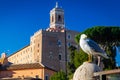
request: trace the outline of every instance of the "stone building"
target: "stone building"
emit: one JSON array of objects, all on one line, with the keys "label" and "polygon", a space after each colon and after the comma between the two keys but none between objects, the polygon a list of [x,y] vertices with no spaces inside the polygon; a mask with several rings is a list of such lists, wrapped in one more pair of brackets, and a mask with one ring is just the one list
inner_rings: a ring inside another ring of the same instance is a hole
[{"label": "stone building", "polygon": [[[28,65],[26,66],[33,64],[40,65],[37,68],[38,69],[42,69],[41,70],[38,70],[40,72],[39,74],[35,74],[34,76],[29,74],[25,73],[23,74],[24,78],[26,76],[36,77],[35,76],[36,75],[38,75],[41,79],[45,80],[49,80],[49,78],[54,72],[59,71],[61,70],[66,71],[66,65],[67,61],[69,58],[69,52],[68,48],[72,45],[78,47],[74,40],[75,37],[79,32],[71,30],[67,30],[65,27],[64,14],[64,10],[58,6],[57,2],[55,8],[53,8],[50,12],[50,23],[49,27],[45,30],[43,30],[41,29],[36,32],[35,32],[33,36],[31,36],[30,40],[30,44],[25,47],[14,53],[8,57],[8,61],[12,64],[12,68],[11,69],[9,65],[8,71],[11,70],[17,70],[16,74],[17,76],[12,75],[12,77],[19,77],[22,75],[19,75],[19,70],[28,70],[28,72],[29,73],[29,70],[34,69],[37,67],[34,66],[25,68],[24,65]],[[23,65],[23,67],[15,69],[17,68],[14,66],[21,66],[19,65]],[[2,72],[6,72],[4,70],[0,73],[0,77],[1,77],[3,76]],[[46,72],[42,73],[41,74],[41,71],[42,70]],[[46,74],[48,78],[45,78]],[[30,73],[36,73],[34,72],[36,71],[32,72]],[[41,77],[42,74],[43,76]],[[47,70],[48,72],[47,74]],[[2,73],[2,76],[1,75]]]}]

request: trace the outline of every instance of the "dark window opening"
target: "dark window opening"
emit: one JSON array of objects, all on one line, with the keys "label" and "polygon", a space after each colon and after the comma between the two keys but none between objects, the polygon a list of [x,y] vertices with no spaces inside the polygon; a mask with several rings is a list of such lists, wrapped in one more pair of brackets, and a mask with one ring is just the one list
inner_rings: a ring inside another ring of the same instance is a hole
[{"label": "dark window opening", "polygon": [[45,78],[45,80],[48,80],[48,75],[46,75]]},{"label": "dark window opening", "polygon": [[59,60],[61,60],[62,56],[61,58],[61,54],[59,54]]},{"label": "dark window opening", "polygon": [[61,23],[62,19],[61,15],[58,15],[58,21],[60,21]]}]

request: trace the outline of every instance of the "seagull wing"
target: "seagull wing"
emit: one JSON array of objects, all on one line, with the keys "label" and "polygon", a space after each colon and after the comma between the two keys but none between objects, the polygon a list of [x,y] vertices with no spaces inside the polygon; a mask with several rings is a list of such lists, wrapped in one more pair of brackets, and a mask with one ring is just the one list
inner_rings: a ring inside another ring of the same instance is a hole
[{"label": "seagull wing", "polygon": [[87,42],[89,46],[94,52],[103,53],[104,53],[104,52],[99,46],[96,42],[90,39],[86,39]]},{"label": "seagull wing", "polygon": [[89,46],[94,52],[95,53],[107,59],[109,58],[105,52],[103,52],[105,51],[101,49],[97,43],[90,39],[86,39],[86,43],[87,42]]}]

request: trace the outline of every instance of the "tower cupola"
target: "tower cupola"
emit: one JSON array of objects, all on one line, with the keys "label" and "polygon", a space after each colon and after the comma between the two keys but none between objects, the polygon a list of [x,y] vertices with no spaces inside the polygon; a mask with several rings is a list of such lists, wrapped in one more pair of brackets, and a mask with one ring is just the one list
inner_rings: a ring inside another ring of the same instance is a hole
[{"label": "tower cupola", "polygon": [[57,1],[56,4],[55,8],[53,8],[50,12],[50,28],[59,29],[63,29],[64,27],[64,13],[63,9],[59,7]]}]

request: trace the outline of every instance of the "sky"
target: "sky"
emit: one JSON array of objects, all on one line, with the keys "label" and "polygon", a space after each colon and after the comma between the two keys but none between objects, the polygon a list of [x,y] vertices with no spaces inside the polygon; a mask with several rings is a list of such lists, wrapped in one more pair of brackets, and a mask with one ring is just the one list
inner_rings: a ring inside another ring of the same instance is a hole
[{"label": "sky", "polygon": [[68,29],[77,31],[81,32],[87,29],[88,28],[95,26],[120,26],[120,0],[0,0],[0,53],[5,52],[9,55],[19,50],[30,43],[30,38],[34,33],[40,29],[45,29],[49,27],[49,25],[50,19],[49,21],[50,13],[49,15],[50,10],[54,8],[57,1],[60,8],[64,9],[65,17],[65,27]]}]

